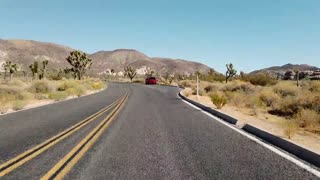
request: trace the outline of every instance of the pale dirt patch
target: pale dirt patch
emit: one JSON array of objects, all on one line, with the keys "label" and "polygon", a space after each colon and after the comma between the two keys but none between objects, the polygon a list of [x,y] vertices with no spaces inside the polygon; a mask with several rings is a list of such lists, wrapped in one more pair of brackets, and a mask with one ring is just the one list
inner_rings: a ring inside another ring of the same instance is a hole
[{"label": "pale dirt patch", "polygon": [[[256,110],[254,114],[251,109],[238,108],[231,106],[226,105],[222,109],[218,110],[233,117],[241,121],[237,123],[237,126],[241,126],[244,124],[249,124],[272,134],[280,137],[298,145],[314,152],[320,154],[320,136],[309,132],[303,131],[299,131],[293,135],[290,140],[286,137],[284,133],[285,129],[285,125],[288,120],[280,117],[274,116],[260,110]],[[190,95],[186,97],[191,99],[214,109],[217,110],[214,104],[213,104],[208,96],[199,96],[198,100],[196,95],[191,95],[192,91],[190,88],[186,88],[186,89],[182,91],[182,95]]]}]

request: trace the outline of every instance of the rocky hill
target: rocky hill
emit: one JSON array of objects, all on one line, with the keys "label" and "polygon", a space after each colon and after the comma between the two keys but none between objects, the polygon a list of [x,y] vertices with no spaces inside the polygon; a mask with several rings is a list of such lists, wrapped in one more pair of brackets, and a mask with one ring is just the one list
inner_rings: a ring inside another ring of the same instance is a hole
[{"label": "rocky hill", "polygon": [[285,64],[287,65],[279,66],[275,66],[259,70],[254,71],[249,74],[266,73],[272,76],[284,75],[287,71],[292,71],[296,70],[303,71],[316,71],[320,69],[319,67],[312,66],[305,64]]},{"label": "rocky hill", "polygon": [[[196,71],[205,72],[210,69],[208,66],[198,63],[190,61],[165,58],[152,58],[136,50],[130,49],[120,49],[112,51],[100,51],[89,55],[89,57],[93,59],[93,67],[89,70],[93,73],[100,73],[108,71],[108,69],[113,69],[117,71],[122,71],[124,67],[129,65],[138,69],[145,66],[155,69],[155,71],[161,74],[168,72],[171,73],[192,73]],[[28,66],[35,60],[49,60],[49,68],[54,69],[63,68],[69,65],[68,64],[65,59],[73,49],[73,48],[51,43],[41,42],[29,40],[0,40],[0,64],[7,60],[11,61],[18,64],[23,68],[28,69]]]}]

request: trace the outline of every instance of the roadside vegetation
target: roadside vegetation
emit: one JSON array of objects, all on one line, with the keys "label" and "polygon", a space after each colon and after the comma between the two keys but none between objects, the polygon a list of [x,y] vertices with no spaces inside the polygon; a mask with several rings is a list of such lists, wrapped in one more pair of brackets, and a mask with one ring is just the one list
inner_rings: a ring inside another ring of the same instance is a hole
[{"label": "roadside vegetation", "polygon": [[[199,93],[200,97],[207,97],[216,108],[223,111],[225,106],[231,107],[235,109],[239,112],[245,112],[251,116],[267,115],[281,120],[283,130],[283,134],[290,138],[299,131],[309,132],[320,135],[320,81],[300,80],[297,87],[297,81],[289,81],[279,80],[270,77],[266,74],[247,75],[242,72],[241,71],[239,76],[231,76],[235,70],[228,64],[226,76],[219,74],[215,74],[211,72],[207,73],[203,73],[199,75],[200,79],[200,88]],[[180,86],[189,88],[190,90],[185,92],[186,96],[196,95],[196,80],[195,76],[192,76],[181,79],[175,78]]]},{"label": "roadside vegetation", "polygon": [[[86,70],[90,68],[92,60],[87,58],[86,54],[78,51],[74,51],[65,59],[70,63],[71,67],[67,67],[59,70],[51,69],[49,72],[47,69],[50,64],[48,60],[40,61],[34,61],[29,67],[29,71],[24,70],[16,64],[9,61],[5,62],[2,68],[4,72],[0,74],[4,77],[0,81],[0,114],[23,109],[27,106],[31,106],[38,103],[64,100],[69,98],[78,97],[100,90],[106,87],[106,83],[100,79],[86,76]],[[17,74],[16,77],[12,75]]]}]

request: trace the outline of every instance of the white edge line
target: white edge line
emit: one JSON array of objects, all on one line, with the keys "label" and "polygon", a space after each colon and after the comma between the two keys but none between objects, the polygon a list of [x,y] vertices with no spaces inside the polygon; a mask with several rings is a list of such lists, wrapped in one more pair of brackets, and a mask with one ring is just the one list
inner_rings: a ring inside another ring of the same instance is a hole
[{"label": "white edge line", "polygon": [[236,131],[246,137],[252,140],[266,148],[292,162],[295,164],[311,173],[320,178],[320,172],[311,166],[300,161],[287,154],[276,148],[266,143],[265,143],[256,137],[241,130],[224,121],[205,111],[194,105],[183,99],[178,95],[178,96],[183,102],[196,109],[201,111],[201,112],[214,119],[228,127]]}]

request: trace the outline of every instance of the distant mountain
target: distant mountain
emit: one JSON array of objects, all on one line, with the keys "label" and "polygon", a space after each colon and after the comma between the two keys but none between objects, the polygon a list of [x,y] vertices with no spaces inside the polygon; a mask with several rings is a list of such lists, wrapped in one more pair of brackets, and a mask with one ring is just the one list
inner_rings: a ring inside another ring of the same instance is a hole
[{"label": "distant mountain", "polygon": [[[123,71],[124,67],[129,65],[138,69],[144,66],[151,67],[161,74],[168,72],[171,73],[194,73],[195,71],[206,72],[210,69],[209,67],[200,63],[190,61],[165,58],[152,58],[136,50],[130,49],[119,49],[112,51],[99,51],[88,56],[93,59],[93,64],[90,70],[93,73],[99,73],[107,71],[109,69],[114,69],[117,71]],[[49,68],[53,69],[63,68],[69,65],[65,59],[73,49],[73,48],[51,43],[28,40],[0,40],[0,64],[7,60],[17,63],[24,68],[28,69],[28,65],[29,65],[36,60],[49,60]]]},{"label": "distant mountain", "polygon": [[320,69],[319,67],[307,65],[308,64],[286,64],[282,66],[275,66],[259,70],[254,71],[249,74],[266,73],[270,75],[275,76],[278,74],[283,74],[287,71],[297,70],[302,71],[315,71]]}]

